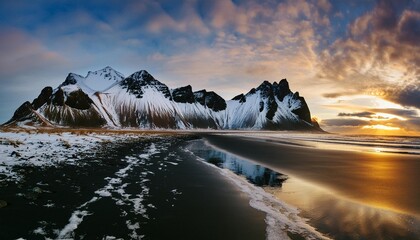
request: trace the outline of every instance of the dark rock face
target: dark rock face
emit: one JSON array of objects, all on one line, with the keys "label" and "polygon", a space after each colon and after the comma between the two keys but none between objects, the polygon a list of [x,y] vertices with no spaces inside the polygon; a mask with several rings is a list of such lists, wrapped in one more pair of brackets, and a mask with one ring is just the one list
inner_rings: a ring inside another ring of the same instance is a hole
[{"label": "dark rock face", "polygon": [[16,120],[24,120],[28,118],[32,113],[33,109],[31,103],[28,101],[27,101],[24,103],[15,111],[13,116],[9,122]]},{"label": "dark rock face", "polygon": [[206,97],[206,106],[210,108],[217,112],[218,111],[225,110],[227,105],[226,104],[225,100],[217,94],[215,92],[211,91],[212,92],[207,92]]},{"label": "dark rock face", "polygon": [[[273,85],[269,82],[268,81],[264,81],[257,89],[257,91],[260,91],[263,98],[267,99],[267,103],[266,107],[267,109],[266,118],[270,120],[272,120],[277,110],[278,106],[276,102],[274,93],[277,88],[276,85],[278,84]],[[260,101],[260,112],[262,112],[264,108],[264,103]]]},{"label": "dark rock face", "polygon": [[194,95],[195,101],[199,103],[204,106],[206,103],[205,99],[206,95],[206,90],[202,90],[194,92]]},{"label": "dark rock face", "polygon": [[284,97],[291,93],[292,93],[289,87],[289,85],[286,79],[282,79],[277,85],[275,82],[274,89],[274,93],[280,101],[283,101]]},{"label": "dark rock face", "polygon": [[246,102],[246,96],[245,98],[244,94],[240,94],[231,99],[233,100],[240,101],[238,102],[242,103]]},{"label": "dark rock face", "polygon": [[67,106],[81,110],[86,110],[90,108],[93,102],[89,97],[89,96],[85,94],[82,90],[76,90],[78,91],[71,92],[67,98],[65,102],[65,103]]},{"label": "dark rock face", "polygon": [[[65,80],[60,86],[60,87],[63,86],[72,85],[77,83],[77,79],[76,81],[75,76],[79,76],[73,73],[69,73]],[[79,77],[81,77],[80,75]]]},{"label": "dark rock face", "polygon": [[274,98],[274,96],[270,96],[268,99],[267,103],[268,107],[267,105],[268,110],[266,114],[267,119],[272,120],[273,120],[273,118],[277,110],[278,106]]},{"label": "dark rock face", "polygon": [[142,97],[144,93],[142,89],[145,87],[149,87],[153,86],[155,88],[159,91],[163,93],[166,98],[171,99],[171,95],[168,87],[164,84],[157,80],[145,70],[141,70],[133,74],[121,81],[120,85],[123,89],[127,89],[127,92],[129,92],[133,94],[138,98],[142,98]]},{"label": "dark rock face", "polygon": [[195,101],[217,112],[217,111],[221,111],[226,109],[226,101],[221,97],[219,95],[212,91],[208,92],[205,90],[199,90],[201,91],[194,92],[194,95]]},{"label": "dark rock face", "polygon": [[265,102],[261,101],[259,103],[259,112],[262,112],[264,109],[264,103]]},{"label": "dark rock face", "polygon": [[55,105],[60,106],[64,106],[64,93],[62,89],[60,87],[55,94],[52,96],[52,104]]},{"label": "dark rock face", "polygon": [[311,117],[310,111],[307,104],[306,103],[305,99],[303,97],[299,97],[298,91],[297,93],[297,97],[301,102],[301,107],[292,111],[295,114],[301,119],[309,123],[311,123],[312,122]]},{"label": "dark rock face", "polygon": [[262,97],[268,97],[273,96],[273,87],[271,83],[267,81],[265,81],[259,86],[258,86],[256,90],[261,92]]},{"label": "dark rock face", "polygon": [[172,98],[175,102],[184,103],[193,103],[195,102],[194,95],[192,88],[189,84],[188,86],[177,88],[173,90],[172,91]]},{"label": "dark rock face", "polygon": [[39,96],[35,99],[33,100],[32,105],[33,109],[37,110],[38,109],[43,105],[46,103],[49,104],[51,103],[51,98],[53,90],[52,87],[45,87],[41,92]]}]

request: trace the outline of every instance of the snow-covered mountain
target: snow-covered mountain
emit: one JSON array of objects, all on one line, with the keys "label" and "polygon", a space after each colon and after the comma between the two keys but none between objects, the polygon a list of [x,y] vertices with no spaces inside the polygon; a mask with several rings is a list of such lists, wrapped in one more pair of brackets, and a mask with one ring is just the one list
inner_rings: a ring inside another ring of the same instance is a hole
[{"label": "snow-covered mountain", "polygon": [[309,109],[303,97],[300,97],[298,92],[292,93],[286,79],[272,83],[265,81],[258,87],[251,89],[248,93],[239,95],[230,100],[226,101],[215,92],[203,90],[193,92],[191,85],[174,89],[170,89],[144,70],[136,72],[126,78],[120,73],[109,67],[93,72],[89,71],[86,77],[71,73],[67,77],[63,83],[56,88],[45,87],[40,94],[32,103],[26,102],[19,107],[6,125],[15,124],[83,127],[134,128],[150,129],[159,128],[182,129],[204,128],[217,129],[259,129],[282,130],[320,130],[318,124],[312,120]]}]

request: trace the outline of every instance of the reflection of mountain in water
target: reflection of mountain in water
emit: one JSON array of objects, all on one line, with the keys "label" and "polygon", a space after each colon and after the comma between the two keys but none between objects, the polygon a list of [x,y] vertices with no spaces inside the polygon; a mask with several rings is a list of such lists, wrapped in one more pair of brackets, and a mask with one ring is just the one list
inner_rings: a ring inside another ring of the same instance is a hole
[{"label": "reflection of mountain in water", "polygon": [[274,171],[268,168],[263,167],[241,159],[229,154],[215,150],[209,147],[194,142],[190,145],[190,149],[197,155],[202,158],[207,162],[212,164],[218,167],[228,169],[236,174],[244,176],[250,182],[257,186],[268,186],[273,187],[277,186],[281,187],[282,183],[287,180],[287,176],[283,174]]}]

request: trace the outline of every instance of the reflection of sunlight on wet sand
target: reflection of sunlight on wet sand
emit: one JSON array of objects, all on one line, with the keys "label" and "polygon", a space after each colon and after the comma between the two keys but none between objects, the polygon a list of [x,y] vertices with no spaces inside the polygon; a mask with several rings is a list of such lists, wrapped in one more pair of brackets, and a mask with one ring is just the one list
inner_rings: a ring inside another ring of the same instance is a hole
[{"label": "reflection of sunlight on wet sand", "polygon": [[359,163],[364,170],[358,174],[363,174],[362,179],[371,184],[359,184],[360,192],[364,193],[364,197],[361,198],[368,204],[378,208],[387,209],[399,212],[407,212],[406,209],[401,209],[398,203],[391,200],[396,196],[400,196],[398,194],[402,187],[397,184],[402,176],[398,176],[404,173],[396,160],[389,156],[389,154],[380,152],[373,152],[369,154],[369,158],[365,159]]},{"label": "reflection of sunlight on wet sand", "polygon": [[[358,239],[362,238],[371,239],[385,239],[392,232],[394,236],[411,238],[415,239],[420,233],[420,217],[411,217],[402,213],[384,209],[379,202],[368,206],[358,202],[347,199],[337,193],[302,180],[292,177],[286,181],[281,188],[266,187],[265,190],[273,195],[280,200],[290,203],[302,210],[302,216],[311,219],[310,222],[314,223],[320,230],[327,230],[337,238],[344,237],[351,239]],[[387,172],[390,166],[384,165],[373,171],[382,171]]]},{"label": "reflection of sunlight on wet sand", "polygon": [[[321,230],[330,233],[335,238],[344,239],[419,239],[420,233],[420,210],[418,202],[419,193],[418,175],[420,168],[419,147],[420,139],[418,138],[351,136],[273,133],[253,133],[247,135],[252,137],[242,137],[233,138],[239,146],[230,148],[247,157],[255,159],[255,164],[265,164],[275,171],[285,174],[289,177],[280,188],[274,187],[263,188],[279,199],[297,207],[302,210],[302,216],[311,220],[312,225]],[[222,145],[224,139],[215,137],[218,144]]]}]

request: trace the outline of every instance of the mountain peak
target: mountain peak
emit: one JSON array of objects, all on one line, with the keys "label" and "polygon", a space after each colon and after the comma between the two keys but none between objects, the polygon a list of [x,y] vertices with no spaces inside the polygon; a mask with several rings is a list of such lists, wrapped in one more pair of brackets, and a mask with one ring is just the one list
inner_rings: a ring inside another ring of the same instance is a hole
[{"label": "mountain peak", "polygon": [[138,71],[130,75],[129,78],[131,78],[137,80],[151,81],[156,80],[150,73],[145,70],[142,70]]},{"label": "mountain peak", "polygon": [[111,67],[110,66],[106,66],[105,68],[99,70],[93,71],[89,71],[86,77],[87,78],[94,76],[102,76],[106,79],[110,79],[109,80],[113,79],[117,81],[121,80],[124,78],[123,74],[122,74]]},{"label": "mountain peak", "polygon": [[60,87],[63,86],[71,85],[75,84],[81,79],[82,79],[84,78],[80,75],[73,73],[69,73],[65,80],[60,86]]},{"label": "mountain peak", "polygon": [[144,88],[153,88],[161,92],[167,98],[171,99],[171,95],[168,87],[164,84],[157,80],[150,74],[145,70],[141,70],[132,74],[128,77],[121,81],[120,85],[124,88],[125,88],[130,92],[137,96],[137,98],[142,98],[144,92]]},{"label": "mountain peak", "polygon": [[274,91],[275,94],[281,102],[284,98],[284,97],[290,93],[291,93],[291,90],[290,90],[288,81],[286,79],[282,79],[275,88]]}]

